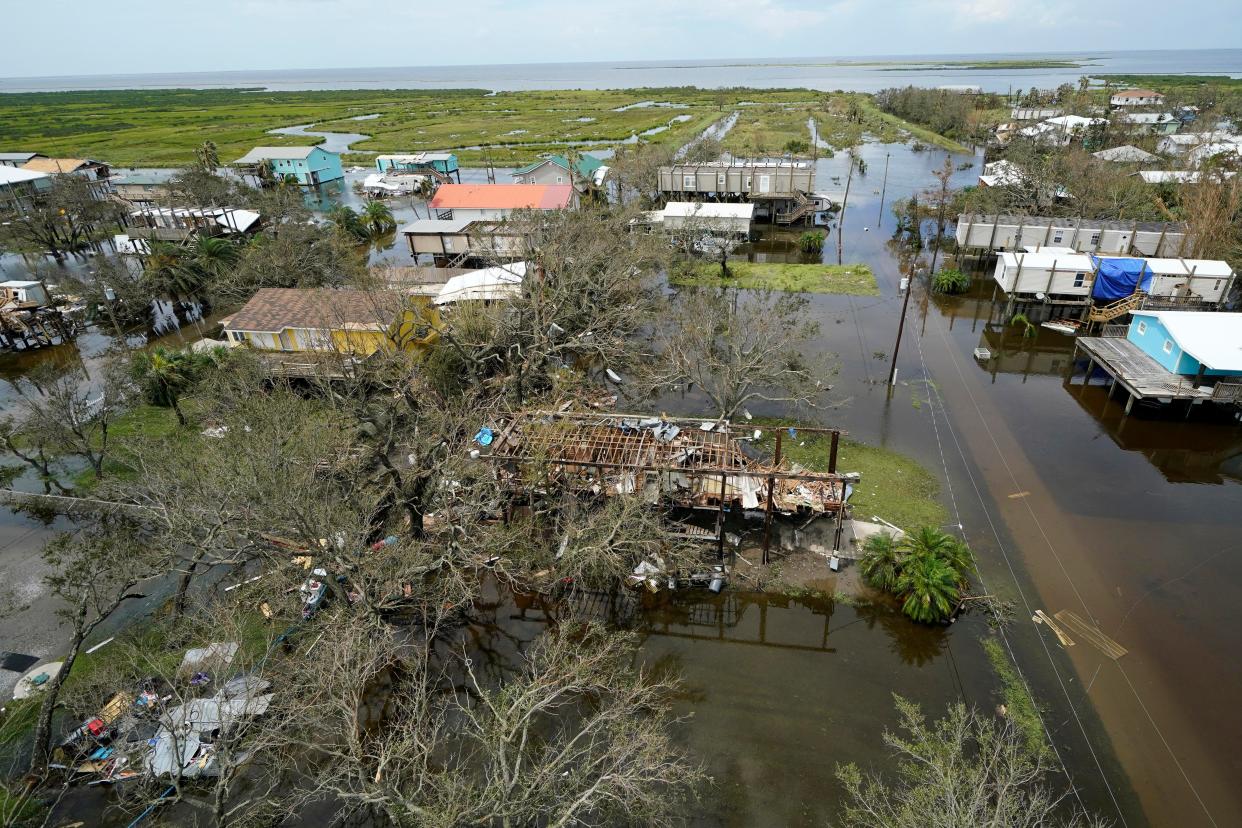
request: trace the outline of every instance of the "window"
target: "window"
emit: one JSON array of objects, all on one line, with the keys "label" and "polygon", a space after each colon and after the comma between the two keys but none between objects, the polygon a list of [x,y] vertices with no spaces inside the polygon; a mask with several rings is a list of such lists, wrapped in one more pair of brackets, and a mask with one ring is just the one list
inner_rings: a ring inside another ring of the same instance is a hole
[{"label": "window", "polygon": [[752,184],[752,176],[748,175],[745,179],[745,190],[750,191]]},{"label": "window", "polygon": [[1100,240],[1100,232],[1092,234],[1090,243],[1094,246],[1098,245]]},{"label": "window", "polygon": [[1147,325],[1145,321],[1139,321],[1136,326],[1137,335],[1141,336],[1145,335],[1147,330]]},{"label": "window", "polygon": [[717,186],[719,191],[724,191],[727,185],[725,173],[718,173],[717,178]]},{"label": "window", "polygon": [[683,189],[688,190],[692,190],[696,189],[696,176],[691,174],[692,175],[683,175]]},{"label": "window", "polygon": [[563,184],[563,177],[559,175],[556,178],[556,183],[559,184]]},{"label": "window", "polygon": [[1073,285],[1076,288],[1082,287],[1085,282],[1085,273],[1075,273]]},{"label": "window", "polygon": [[1162,349],[1165,354],[1171,354],[1173,350],[1173,343],[1170,339],[1166,339],[1163,344]]},{"label": "window", "polygon": [[1063,229],[1057,229],[1055,233],[1053,238],[1053,242],[1058,244],[1063,241],[1064,233]]}]

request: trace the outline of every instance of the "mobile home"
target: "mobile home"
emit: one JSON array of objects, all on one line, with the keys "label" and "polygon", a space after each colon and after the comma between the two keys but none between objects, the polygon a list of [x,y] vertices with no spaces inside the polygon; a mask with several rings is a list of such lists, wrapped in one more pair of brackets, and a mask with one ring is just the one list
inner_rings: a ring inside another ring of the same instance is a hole
[{"label": "mobile home", "polygon": [[1175,257],[1190,250],[1191,244],[1184,224],[1167,222],[1099,220],[1029,216],[963,214],[959,219],[956,228],[956,239],[959,247],[981,249],[985,251],[1022,251],[1029,246],[1069,248],[1078,253],[1087,253]]},{"label": "mobile home", "polygon": [[[998,257],[994,273],[995,282],[1010,296],[1023,300],[1035,300],[1048,303],[1085,304],[1094,298],[1110,301],[1141,290],[1148,296],[1171,301],[1218,304],[1229,294],[1234,278],[1233,269],[1225,261],[1158,258],[1102,257],[1070,252],[1045,251],[1030,253],[1003,252]],[[1127,271],[1137,274],[1127,287],[1121,285],[1124,277],[1106,280],[1100,274]]]}]

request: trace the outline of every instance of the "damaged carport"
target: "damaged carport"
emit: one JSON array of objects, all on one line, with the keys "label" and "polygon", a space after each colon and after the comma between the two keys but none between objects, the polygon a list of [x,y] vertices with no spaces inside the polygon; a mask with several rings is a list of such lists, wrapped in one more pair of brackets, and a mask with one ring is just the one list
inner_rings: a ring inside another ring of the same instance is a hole
[{"label": "damaged carport", "polygon": [[778,427],[775,454],[771,461],[750,455],[743,447],[746,437],[735,436],[728,421],[581,412],[532,411],[519,414],[500,424],[486,457],[496,464],[498,483],[508,493],[526,493],[535,478],[541,485],[604,496],[637,493],[652,505],[715,511],[715,525],[706,538],[716,542],[719,557],[723,557],[725,510],[739,505],[744,510],[762,509],[764,521],[763,563],[767,563],[773,515],[836,516],[835,547],[839,548],[843,507],[856,476],[836,473],[839,429],[797,429],[832,436],[828,472],[813,472],[785,463],[781,455],[781,437],[788,427]]}]

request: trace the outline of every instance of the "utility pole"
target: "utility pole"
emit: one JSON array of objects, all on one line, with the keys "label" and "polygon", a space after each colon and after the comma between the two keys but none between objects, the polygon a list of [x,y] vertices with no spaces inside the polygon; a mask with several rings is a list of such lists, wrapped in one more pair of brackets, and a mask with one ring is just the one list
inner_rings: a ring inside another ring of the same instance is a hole
[{"label": "utility pole", "polygon": [[886,159],[882,185],[881,196],[879,208],[879,215],[877,221],[877,231],[882,223],[884,202],[885,198],[887,177],[891,153],[886,152]]},{"label": "utility pole", "polygon": [[897,369],[896,365],[906,318],[911,291],[912,293],[914,269],[912,264],[910,276],[905,279],[906,287],[897,334],[892,356],[890,370],[887,383],[890,388],[895,385]]},{"label": "utility pole", "polygon": [[843,229],[853,171],[855,162],[855,158],[852,151],[848,154],[849,162],[849,170],[839,218],[838,219],[838,240],[837,244],[838,260],[837,265],[843,264]]}]

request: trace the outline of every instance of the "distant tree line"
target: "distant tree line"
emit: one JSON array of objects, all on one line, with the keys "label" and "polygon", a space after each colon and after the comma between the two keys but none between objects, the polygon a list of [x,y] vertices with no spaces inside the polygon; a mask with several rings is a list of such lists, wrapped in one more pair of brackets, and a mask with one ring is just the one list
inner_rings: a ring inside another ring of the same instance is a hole
[{"label": "distant tree line", "polygon": [[1001,96],[990,93],[977,93],[953,90],[908,87],[884,89],[875,94],[875,103],[881,110],[930,129],[949,138],[957,140],[971,140],[975,138],[974,121],[971,116],[975,110],[993,109],[1003,105]]}]

